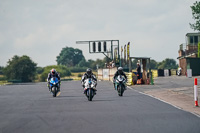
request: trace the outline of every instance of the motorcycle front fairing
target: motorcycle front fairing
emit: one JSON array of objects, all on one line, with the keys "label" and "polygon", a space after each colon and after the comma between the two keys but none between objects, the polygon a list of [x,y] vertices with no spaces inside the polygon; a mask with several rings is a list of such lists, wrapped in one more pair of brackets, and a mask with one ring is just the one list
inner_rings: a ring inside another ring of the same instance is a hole
[{"label": "motorcycle front fairing", "polygon": [[95,86],[95,85],[94,81],[90,78],[88,79],[86,79],[85,82],[85,88],[88,88],[86,89],[90,88],[94,88]]},{"label": "motorcycle front fairing", "polygon": [[90,89],[93,89],[94,91],[95,86],[95,82],[90,78],[88,79],[86,79],[84,83],[85,85],[85,86],[84,90],[87,91]]},{"label": "motorcycle front fairing", "polygon": [[56,86],[58,87],[58,78],[54,77],[50,79],[50,85],[51,87]]},{"label": "motorcycle front fairing", "polygon": [[85,80],[84,83],[85,89],[84,87],[84,92],[89,101],[93,101],[92,100],[94,96],[95,86],[95,82],[90,78],[89,78]]},{"label": "motorcycle front fairing", "polygon": [[119,84],[122,84],[125,88],[126,86],[126,82],[125,78],[121,75],[120,75],[116,78],[115,83],[115,87],[117,88]]}]

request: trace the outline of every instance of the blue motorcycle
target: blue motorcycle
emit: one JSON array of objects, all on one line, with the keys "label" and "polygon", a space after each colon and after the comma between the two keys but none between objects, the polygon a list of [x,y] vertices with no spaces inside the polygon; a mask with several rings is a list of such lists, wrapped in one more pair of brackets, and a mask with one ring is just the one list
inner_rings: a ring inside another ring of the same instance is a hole
[{"label": "blue motorcycle", "polygon": [[60,86],[59,87],[59,82],[58,78],[54,77],[50,79],[50,90],[52,93],[54,98],[55,96],[56,98],[58,91],[58,90]]}]

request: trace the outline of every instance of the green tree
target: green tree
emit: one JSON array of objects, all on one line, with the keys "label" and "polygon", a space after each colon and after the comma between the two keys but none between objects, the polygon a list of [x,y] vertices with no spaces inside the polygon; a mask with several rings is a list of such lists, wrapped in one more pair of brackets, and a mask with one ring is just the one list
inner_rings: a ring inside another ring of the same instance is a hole
[{"label": "green tree", "polygon": [[85,58],[81,60],[77,66],[80,67],[87,67],[88,65],[87,60],[86,62]]},{"label": "green tree", "polygon": [[137,64],[138,60],[136,59],[134,59],[131,64],[132,65],[132,69],[136,69],[137,68]]},{"label": "green tree", "polygon": [[36,68],[37,64],[32,61],[29,56],[24,55],[20,57],[16,55],[12,58],[12,59],[7,62],[9,64],[5,67],[4,71],[5,77],[6,75],[7,79],[9,79],[13,80],[13,79],[17,80],[21,80],[23,82],[31,82],[35,77],[36,72]]},{"label": "green tree", "polygon": [[166,58],[166,59],[159,63],[158,69],[177,69],[178,67],[178,65],[177,65],[175,60],[173,59]]},{"label": "green tree", "polygon": [[72,72],[76,72],[74,73],[79,72],[86,72],[87,67],[69,67],[69,70]]},{"label": "green tree", "polygon": [[94,69],[96,69],[98,64],[99,68],[103,68],[104,67],[106,62],[102,61],[104,60],[98,59],[92,64],[91,68]]},{"label": "green tree", "polygon": [[37,67],[36,69],[36,73],[39,74],[41,74],[44,70],[44,68],[42,67]]},{"label": "green tree", "polygon": [[151,60],[150,61],[150,68],[153,69],[157,69],[157,65],[158,63],[153,59]]},{"label": "green tree", "polygon": [[95,65],[95,61],[91,59],[90,58],[87,62],[87,66],[85,67],[93,68]]},{"label": "green tree", "polygon": [[83,55],[81,50],[79,49],[75,49],[71,47],[66,47],[62,49],[59,55],[58,57],[57,55],[57,60],[56,60],[58,65],[62,65],[69,66],[69,67],[78,65],[81,60],[85,59],[85,57]]},{"label": "green tree", "polygon": [[[150,68],[153,69],[157,69],[157,62],[153,59],[151,59],[150,62]],[[132,69],[136,69],[137,67],[138,60],[136,59],[135,58],[132,62]]]},{"label": "green tree", "polygon": [[106,57],[102,58],[104,59],[96,59],[96,61],[92,60],[88,60],[89,67],[95,70],[96,70],[98,64],[98,68],[104,68],[105,67],[105,63],[109,64],[108,63],[111,61]]},{"label": "green tree", "polygon": [[200,1],[197,2],[197,1],[192,5],[194,6],[191,6],[193,18],[196,22],[194,24],[190,24],[191,28],[195,30],[200,31]]},{"label": "green tree", "polygon": [[3,71],[4,67],[2,66],[0,66],[0,75],[4,74],[3,73]]}]

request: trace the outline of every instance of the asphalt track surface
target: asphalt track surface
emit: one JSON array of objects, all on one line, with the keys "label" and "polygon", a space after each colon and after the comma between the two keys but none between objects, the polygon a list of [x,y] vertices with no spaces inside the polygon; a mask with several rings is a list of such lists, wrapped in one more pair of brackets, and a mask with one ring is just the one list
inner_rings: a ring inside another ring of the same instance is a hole
[{"label": "asphalt track surface", "polygon": [[0,86],[0,133],[200,133],[200,118],[188,112],[183,111],[163,102],[148,96],[129,89],[126,90],[123,97],[119,97],[114,89],[111,82],[98,82],[97,93],[92,102],[88,101],[86,97],[83,95],[83,91],[80,85],[80,81],[71,81],[67,82],[62,82],[61,95],[55,98],[49,93],[45,83],[38,83],[18,85],[14,85]]}]

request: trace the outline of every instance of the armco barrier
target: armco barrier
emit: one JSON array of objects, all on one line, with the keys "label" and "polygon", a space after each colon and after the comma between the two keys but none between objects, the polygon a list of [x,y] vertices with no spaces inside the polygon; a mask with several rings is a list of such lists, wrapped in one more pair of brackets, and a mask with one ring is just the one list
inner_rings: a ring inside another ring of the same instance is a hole
[{"label": "armco barrier", "polygon": [[117,70],[116,66],[115,68],[113,68],[107,69],[109,68],[103,69],[98,69],[97,74],[98,80],[108,80],[112,81],[113,79],[113,77],[115,73]]},{"label": "armco barrier", "polygon": [[97,74],[98,81],[99,80],[103,80],[103,69],[98,69]]},{"label": "armco barrier", "polygon": [[165,70],[161,69],[156,70],[158,71],[158,77],[163,76],[164,76],[164,71]]},{"label": "armco barrier", "polygon": [[153,77],[158,77],[158,70],[151,70],[151,71],[153,75]]},{"label": "armco barrier", "polygon": [[175,69],[168,69],[162,70],[164,69],[157,69],[159,70],[153,69],[155,70],[151,70],[151,71],[153,75],[153,77],[167,76],[170,76],[177,75],[177,70]]},{"label": "armco barrier", "polygon": [[127,85],[133,85],[133,78],[132,77],[133,73],[131,72],[127,73],[126,72],[127,80]]},{"label": "armco barrier", "polygon": [[192,78],[192,69],[187,69],[187,76],[188,78]]},{"label": "armco barrier", "polygon": [[164,70],[164,74],[165,78],[167,76],[169,76],[169,70],[167,69]]},{"label": "armco barrier", "polygon": [[175,69],[171,69],[171,75],[177,75],[177,70]]},{"label": "armco barrier", "polygon": [[169,76],[171,76],[171,69],[169,69]]}]

